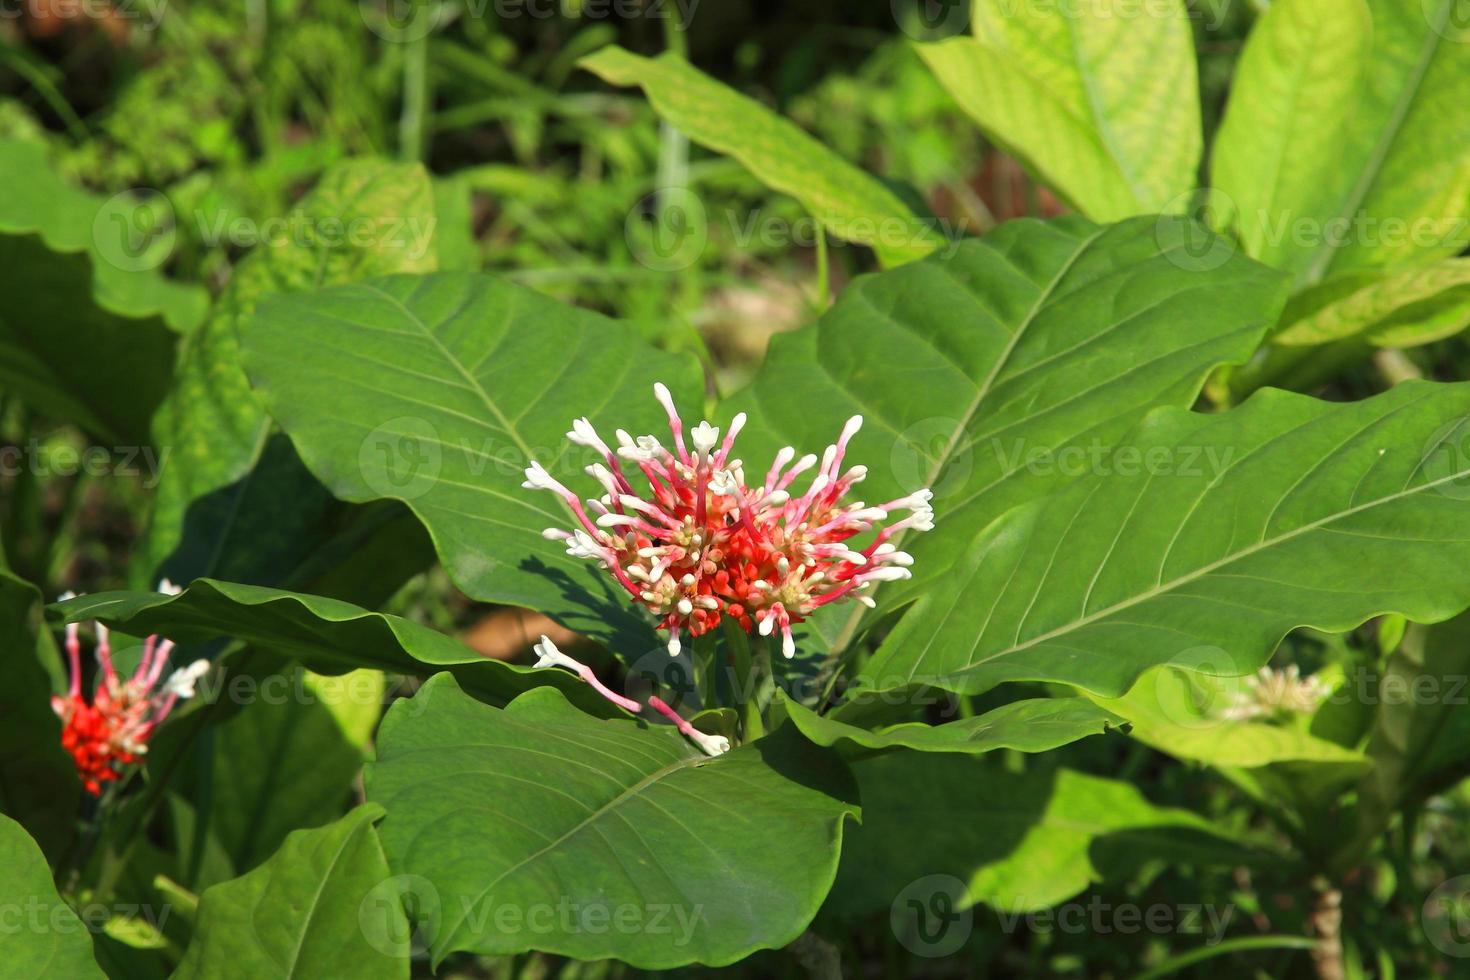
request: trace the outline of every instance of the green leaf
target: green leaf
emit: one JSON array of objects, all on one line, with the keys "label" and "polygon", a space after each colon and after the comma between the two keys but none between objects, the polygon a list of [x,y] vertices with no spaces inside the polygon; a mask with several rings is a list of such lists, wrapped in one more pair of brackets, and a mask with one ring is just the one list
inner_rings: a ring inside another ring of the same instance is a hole
[{"label": "green leaf", "polygon": [[1023,752],[1044,752],[1089,736],[1101,734],[1124,719],[1082,698],[1072,697],[1031,699],[1013,702],[971,718],[933,725],[913,721],[870,730],[817,714],[784,696],[780,699],[789,718],[814,744],[876,750],[903,748],[919,751],[964,753],[976,755],[1000,749],[1012,749]]},{"label": "green leaf", "polygon": [[239,551],[259,562],[294,543],[298,550],[320,540],[336,504],[305,470],[289,447],[272,444],[270,419],[241,367],[238,327],[268,294],[304,292],[389,273],[431,271],[436,265],[429,233],[434,225],[434,202],[428,175],[421,166],[360,159],[341,163],[329,169],[277,232],[264,239],[235,269],[229,287],[206,324],[183,343],[176,384],[153,423],[154,440],[172,453],[162,473],[138,568],[147,577],[163,571],[178,582],[205,576],[242,577],[221,563],[240,564]]},{"label": "green leaf", "polygon": [[472,598],[535,608],[590,636],[613,641],[626,652],[646,650],[656,642],[646,621],[635,614],[614,579],[541,536],[545,527],[567,527],[573,519],[550,493],[522,488],[523,469],[534,459],[564,482],[583,482],[582,467],[594,457],[564,437],[573,420],[585,414],[604,430],[653,431],[665,418],[651,392],[654,381],[664,380],[682,406],[700,405],[701,379],[692,359],[660,353],[642,344],[630,329],[593,312],[571,308],[524,288],[480,274],[444,273],[420,278],[398,277],[314,293],[272,297],[242,329],[247,369],[309,468],[339,497],[355,502],[391,497],[405,501],[428,529],[451,578]]},{"label": "green leaf", "polygon": [[41,144],[18,140],[0,140],[0,178],[5,186],[25,191],[6,194],[0,202],[0,263],[14,284],[0,300],[0,382],[34,409],[78,425],[125,448],[146,444],[149,418],[165,394],[172,371],[176,332],[193,328],[205,314],[209,297],[201,287],[168,281],[154,271],[168,251],[155,255],[131,251],[127,243],[111,236],[135,234],[147,210],[121,195],[104,201],[63,181]]},{"label": "green leaf", "polygon": [[1220,833],[1211,823],[1187,811],[1155,806],[1130,784],[1067,770],[1010,772],[979,759],[930,753],[894,752],[869,758],[853,765],[863,799],[863,823],[849,835],[827,909],[841,916],[861,915],[885,909],[929,875],[958,877],[965,887],[958,904],[962,909],[980,901],[1004,912],[1018,913],[1045,908],[1072,897],[1103,876],[1095,863],[1097,846],[1110,834],[1139,829],[1188,831],[1213,837]]},{"label": "green leaf", "polygon": [[1303,281],[1310,283],[1347,270],[1426,262],[1455,255],[1470,242],[1470,67],[1470,34],[1459,18],[1457,0],[1429,0],[1410,4],[1397,0],[1367,0],[1373,16],[1373,45],[1366,81],[1336,158],[1329,163],[1334,172],[1350,174],[1352,181],[1320,229],[1310,263],[1304,268]]},{"label": "green leaf", "polygon": [[396,873],[420,877],[432,887],[437,910],[426,935],[435,965],[453,950],[499,955],[535,949],[585,959],[617,958],[642,969],[665,969],[692,963],[724,965],[797,938],[817,910],[835,874],[844,817],[858,813],[851,778],[838,758],[808,743],[790,726],[711,760],[667,726],[648,728],[628,720],[600,721],[584,716],[552,690],[531,691],[501,711],[466,698],[451,678],[439,677],[389,711],[379,736],[378,759],[366,772],[368,797],[386,807],[383,841]]},{"label": "green leaf", "polygon": [[1091,451],[1116,443],[1148,410],[1161,405],[1190,406],[1215,365],[1246,360],[1279,314],[1284,277],[1238,254],[1185,218],[1139,218],[1106,228],[1070,218],[1045,223],[1026,220],[1007,223],[982,239],[963,242],[950,258],[935,258],[853,282],[815,326],[776,337],[757,379],[732,402],[752,416],[741,449],[746,461],[766,460],[783,444],[814,452],[832,441],[849,415],[862,412],[866,423],[852,443],[848,458],[870,466],[863,498],[879,504],[929,485],[934,493],[936,532],[904,538],[902,545],[915,556],[914,580],[886,585],[874,594],[893,604],[920,594],[961,562],[974,535],[1007,509],[1050,491],[1088,469]]},{"label": "green leaf", "polygon": [[12,976],[36,980],[101,980],[105,976],[94,959],[88,927],[56,892],[50,869],[40,849],[19,824],[5,816],[0,816],[0,866],[6,870],[0,877],[0,906],[7,910],[4,948],[7,972]]},{"label": "green leaf", "polygon": [[1253,27],[1235,73],[1227,109],[1212,148],[1212,183],[1224,196],[1221,207],[1232,220],[1246,253],[1273,266],[1299,271],[1311,260],[1311,253],[1293,230],[1300,222],[1325,222],[1347,192],[1354,175],[1342,166],[1342,135],[1358,113],[1361,88],[1368,69],[1373,27],[1372,16],[1365,0],[1279,0],[1271,5]]},{"label": "green leaf", "polygon": [[355,779],[365,758],[364,747],[381,710],[384,692],[381,673],[358,670],[338,678],[324,677],[296,668],[275,676],[242,711],[212,732],[214,758],[209,826],[240,872],[254,867],[275,852],[290,831],[324,825],[345,813]]},{"label": "green leaf", "polygon": [[1094,220],[1112,221],[1139,214],[1183,212],[1196,185],[1202,140],[1195,57],[1189,18],[1182,0],[1142,5],[1116,0],[1078,5],[1008,3],[1004,0],[975,0],[970,9],[974,37],[957,37],[916,48],[943,85],[986,134],[1069,203]]},{"label": "green leaf", "polygon": [[1379,347],[1408,347],[1429,343],[1457,334],[1470,324],[1470,259],[1448,259],[1433,265],[1391,273],[1357,272],[1337,276],[1293,298],[1282,317],[1285,326],[1271,341],[1282,346],[1315,345],[1357,336]]},{"label": "green leaf", "polygon": [[1166,408],[1154,413],[1127,439],[1098,460],[1094,473],[1040,504],[1019,509],[993,523],[943,581],[926,591],[864,670],[876,687],[924,684],[973,693],[1005,680],[1056,680],[1107,696],[1121,695],[1144,670],[1164,663],[1207,663],[1209,673],[1238,676],[1259,668],[1287,632],[1298,625],[1343,632],[1380,613],[1395,612],[1424,623],[1445,619],[1470,605],[1470,539],[1458,536],[1466,516],[1470,463],[1460,445],[1470,424],[1470,386],[1412,382],[1358,403],[1336,404],[1266,389],[1233,411],[1211,416]]},{"label": "green leaf", "polygon": [[35,588],[0,566],[0,655],[5,681],[0,687],[0,811],[20,822],[52,860],[58,860],[73,838],[81,788],[72,759],[61,747],[61,725],[50,705],[54,685],[41,657],[56,658],[41,618],[41,596]]},{"label": "green leaf", "polygon": [[[1225,715],[1247,689],[1247,678],[1217,676],[1165,665],[1147,672],[1120,698],[1091,697],[1098,705],[1130,721],[1132,737],[1175,758],[1221,766],[1253,768],[1284,762],[1301,762],[1332,768],[1336,779],[1350,779],[1363,774],[1370,763],[1361,753],[1315,736],[1295,724],[1256,720],[1232,720]],[[1223,660],[1215,666],[1229,666]]]},{"label": "green leaf", "polygon": [[175,976],[176,980],[241,977],[278,978],[345,976],[376,978],[409,978],[409,958],[395,954],[393,939],[408,934],[408,923],[401,906],[383,893],[392,880],[373,823],[383,811],[369,803],[325,828],[291,833],[279,851],[266,864],[242,877],[206,889],[200,900],[198,929]]},{"label": "green leaf", "polygon": [[[8,194],[0,204],[0,236],[33,236],[55,261],[90,271],[89,283],[78,290],[104,311],[133,319],[159,318],[173,331],[188,332],[200,323],[208,309],[209,297],[201,286],[173,281],[155,272],[168,255],[134,248],[148,243],[136,239],[146,214],[134,211],[135,202],[122,195],[106,200],[81,190],[64,180],[40,143],[5,138],[0,141],[0,176],[7,187],[24,188],[26,192]],[[157,230],[165,238],[173,225],[171,211],[163,202],[155,202],[163,212]],[[29,292],[38,288],[34,281],[21,277],[17,269],[6,267]],[[71,262],[70,255],[86,261]]]},{"label": "green leaf", "polygon": [[497,702],[506,702],[533,686],[549,685],[566,691],[572,699],[595,707],[603,702],[570,674],[511,665],[478,655],[454,639],[401,617],[372,612],[342,601],[267,588],[201,579],[175,597],[148,592],[104,592],[79,597],[56,606],[67,621],[95,619],[134,635],[160,634],[182,642],[230,636],[300,660],[313,671],[332,675],[363,667],[420,676],[450,670],[475,694]]},{"label": "green leaf", "polygon": [[696,69],[672,52],[650,60],[613,45],[580,60],[578,64],[616,86],[640,85],[659,115],[698,144],[736,159],[766,186],[797,198],[835,237],[872,247],[885,267],[925,257],[943,245],[943,239],[880,181],[845,160],[790,121]]}]

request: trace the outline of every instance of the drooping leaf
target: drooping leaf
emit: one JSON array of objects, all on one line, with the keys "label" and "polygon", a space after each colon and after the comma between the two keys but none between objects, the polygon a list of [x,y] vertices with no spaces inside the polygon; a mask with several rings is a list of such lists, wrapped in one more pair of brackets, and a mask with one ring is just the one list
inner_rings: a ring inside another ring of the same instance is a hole
[{"label": "drooping leaf", "polygon": [[672,53],[649,59],[612,45],[582,59],[578,64],[617,86],[641,85],[658,114],[698,144],[738,160],[763,184],[796,198],[836,237],[873,247],[883,265],[892,266],[927,256],[943,245],[943,239],[882,182],[848,162],[789,120],[692,67],[688,62]]},{"label": "drooping leaf", "polygon": [[972,35],[918,46],[918,51],[946,89],[987,135],[1082,213],[1097,221],[1112,221],[1139,214],[1183,212],[1196,185],[1202,141],[1195,58],[1190,21],[1182,0],[1142,5],[1116,0],[1080,5],[1014,4],[1001,0],[976,0],[971,6]]},{"label": "drooping leaf", "polygon": [[1164,830],[1185,831],[1227,848],[1230,842],[1211,823],[1188,811],[1154,806],[1131,784],[1064,769],[1015,773],[977,758],[902,750],[865,759],[853,765],[863,799],[863,822],[850,833],[827,910],[841,916],[860,915],[888,908],[910,884],[931,875],[950,875],[966,883],[960,907],[982,902],[1004,912],[1019,913],[1048,907],[1071,897],[1101,878],[1095,852],[1109,835],[1148,827],[1158,839]]},{"label": "drooping leaf", "polygon": [[383,887],[391,877],[373,824],[383,812],[370,803],[357,808],[337,822],[318,829],[293,832],[270,861],[242,877],[207,888],[201,896],[194,939],[174,976],[180,980],[241,977],[296,978],[335,976],[406,979],[410,974],[409,959],[395,948],[409,933],[409,924],[395,893]]},{"label": "drooping leaf", "polygon": [[20,825],[6,816],[0,815],[0,866],[5,870],[0,876],[0,904],[9,914],[4,945],[5,969],[11,976],[48,980],[102,980],[105,976],[94,958],[88,927],[59,895],[52,880],[52,873],[40,849]]},{"label": "drooping leaf", "polygon": [[1372,47],[1363,94],[1339,143],[1339,153],[1329,164],[1334,171],[1351,175],[1351,182],[1323,223],[1315,227],[1311,258],[1303,269],[1302,280],[1310,284],[1344,271],[1409,263],[1426,263],[1458,253],[1470,242],[1470,67],[1470,34],[1462,23],[1457,0],[1425,0],[1421,3],[1404,3],[1399,0],[1367,0],[1372,14]]},{"label": "drooping leaf", "polygon": [[932,725],[921,722],[907,722],[871,730],[816,713],[783,696],[784,707],[790,719],[808,739],[819,745],[875,750],[901,748],[930,752],[951,752],[977,755],[1003,748],[1027,752],[1044,752],[1089,736],[1101,734],[1125,719],[1080,697],[1026,699],[1007,704],[971,718]]},{"label": "drooping leaf", "polygon": [[[1164,665],[1147,672],[1120,698],[1091,697],[1097,704],[1131,722],[1131,735],[1146,745],[1180,759],[1230,767],[1254,768],[1284,762],[1309,763],[1318,767],[1331,767],[1333,780],[1346,780],[1363,774],[1369,764],[1364,754],[1312,735],[1304,727],[1284,720],[1231,718],[1230,711],[1247,688],[1246,678],[1219,676]],[[1229,666],[1222,657],[1214,666],[1223,669]]]},{"label": "drooping leaf", "polygon": [[1316,345],[1357,336],[1379,347],[1409,347],[1429,343],[1458,333],[1470,324],[1470,259],[1448,259],[1433,265],[1391,273],[1362,271],[1334,277],[1294,297],[1283,314],[1284,328],[1272,338],[1273,343],[1284,346]]},{"label": "drooping leaf", "polygon": [[[209,320],[183,343],[176,384],[154,420],[154,440],[172,453],[160,481],[135,583],[149,586],[157,573],[182,581],[205,576],[244,577],[221,564],[232,560],[237,549],[256,557],[256,564],[295,541],[298,550],[318,542],[341,506],[312,479],[289,446],[273,443],[270,419],[242,370],[238,328],[265,296],[306,291],[391,273],[429,271],[437,267],[431,237],[435,211],[430,181],[422,166],[355,159],[331,167],[276,234],[268,235],[235,269],[229,286]],[[284,585],[262,571],[249,579],[257,584]]]},{"label": "drooping leaf", "polygon": [[1372,17],[1366,0],[1282,0],[1271,5],[1252,29],[1232,82],[1228,107],[1212,149],[1211,184],[1222,193],[1220,221],[1232,223],[1247,254],[1274,266],[1300,272],[1313,255],[1304,236],[1314,235],[1348,191],[1354,175],[1341,166],[1342,134],[1358,114],[1373,33]]},{"label": "drooping leaf", "polygon": [[95,619],[135,635],[159,634],[181,642],[231,636],[279,654],[295,657],[315,672],[337,674],[363,667],[420,676],[446,670],[455,674],[469,690],[492,701],[505,702],[533,686],[548,685],[565,691],[575,701],[595,708],[602,702],[569,674],[511,665],[483,657],[449,637],[401,617],[373,612],[337,600],[260,587],[200,579],[175,597],[146,592],[105,592],[78,597],[54,607],[69,621]]},{"label": "drooping leaf", "polygon": [[55,688],[41,656],[56,657],[41,625],[41,596],[35,588],[6,570],[0,561],[0,654],[5,682],[0,685],[0,811],[19,822],[53,861],[58,859],[73,837],[81,789],[72,759],[61,747],[61,725],[49,703]]},{"label": "drooping leaf", "polygon": [[1042,503],[1018,509],[993,523],[973,544],[967,558],[918,600],[864,671],[878,687],[922,683],[954,690],[978,691],[1004,680],[1052,680],[1108,696],[1120,695],[1145,669],[1165,663],[1214,662],[1213,674],[1245,674],[1261,666],[1289,629],[1305,625],[1343,632],[1378,614],[1397,611],[1418,622],[1443,620],[1470,605],[1470,539],[1463,535],[1470,462],[1460,447],[1470,421],[1470,386],[1414,382],[1358,403],[1333,404],[1290,393],[1264,389],[1236,410],[1212,416],[1161,408],[1103,458],[1094,473]]},{"label": "drooping leaf", "polygon": [[497,710],[466,698],[451,678],[439,677],[389,711],[379,735],[378,760],[367,769],[368,797],[386,807],[382,836],[394,872],[423,878],[434,889],[438,912],[425,936],[435,964],[457,949],[492,955],[536,949],[585,959],[616,958],[645,969],[664,969],[691,963],[723,965],[794,939],[816,912],[835,872],[845,816],[857,813],[852,780],[838,758],[806,741],[790,726],[711,760],[666,726],[649,729],[627,720],[591,720],[550,690],[532,692]]},{"label": "drooping leaf", "polygon": [[935,258],[853,282],[815,326],[776,338],[757,378],[732,403],[752,416],[740,450],[747,461],[767,460],[782,444],[817,453],[835,438],[849,414],[862,413],[866,420],[847,457],[870,467],[863,498],[877,504],[928,486],[934,490],[935,532],[902,539],[915,558],[912,582],[890,583],[875,592],[881,602],[897,603],[951,574],[975,533],[1005,511],[1089,471],[1093,455],[1116,442],[1147,410],[1162,405],[1190,406],[1215,365],[1247,359],[1279,314],[1285,280],[1182,218],[1139,218],[1104,228],[1071,217],[1051,222],[1012,221],[979,240],[962,243],[951,258]]},{"label": "drooping leaf", "polygon": [[551,614],[579,632],[616,642],[621,652],[635,655],[657,643],[645,621],[635,616],[615,580],[541,535],[545,527],[568,527],[573,519],[550,493],[523,489],[523,469],[534,459],[567,484],[590,482],[581,470],[594,456],[564,438],[572,420],[585,414],[609,436],[618,426],[636,433],[655,431],[664,420],[651,386],[664,380],[682,405],[699,405],[700,378],[691,359],[653,351],[621,324],[486,275],[447,273],[420,278],[398,277],[314,293],[272,297],[242,329],[247,366],[271,411],[295,443],[308,467],[339,497],[355,502],[391,497],[403,500],[425,524],[452,579],[473,598],[526,606]]}]

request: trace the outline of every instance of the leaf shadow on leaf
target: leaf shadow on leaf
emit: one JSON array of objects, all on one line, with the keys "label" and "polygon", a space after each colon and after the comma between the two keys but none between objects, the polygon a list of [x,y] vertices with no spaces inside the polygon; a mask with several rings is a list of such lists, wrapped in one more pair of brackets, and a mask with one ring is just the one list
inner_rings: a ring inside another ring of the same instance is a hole
[{"label": "leaf shadow on leaf", "polygon": [[[637,616],[626,597],[613,589],[611,576],[600,574],[589,566],[583,581],[577,581],[563,569],[554,568],[536,556],[526,556],[518,563],[517,568],[526,573],[540,577],[554,583],[572,608],[585,608],[594,612],[585,619],[613,625],[614,633],[609,649],[630,663],[648,652],[662,648],[663,644],[657,640],[649,624]],[[564,625],[577,632],[585,632],[578,627],[584,617],[564,617]]]}]

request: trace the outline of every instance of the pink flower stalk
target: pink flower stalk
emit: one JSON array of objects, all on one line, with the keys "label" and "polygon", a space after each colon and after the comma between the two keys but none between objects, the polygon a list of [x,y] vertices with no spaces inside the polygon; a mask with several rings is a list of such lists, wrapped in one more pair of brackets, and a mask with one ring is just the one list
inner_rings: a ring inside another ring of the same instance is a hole
[{"label": "pink flower stalk", "polygon": [[[100,796],[103,784],[120,778],[123,768],[136,762],[146,753],[148,742],[179,700],[193,697],[198,679],[208,670],[208,662],[202,659],[175,671],[158,685],[174,643],[151,635],[144,643],[142,659],[132,677],[123,680],[113,666],[108,629],[100,623],[95,624],[96,639],[95,654],[102,672],[90,702],[82,694],[79,624],[73,622],[66,627],[65,647],[68,659],[70,686],[66,696],[52,696],[52,707],[62,722],[62,745],[73,758],[86,791]],[[166,580],[160,591],[170,591]]]},{"label": "pink flower stalk", "polygon": [[[543,634],[540,641],[533,648],[537,656],[537,667],[559,666],[571,670],[607,700],[631,714],[639,714],[643,708],[637,701],[617,694],[609,689],[596,677],[591,668],[560,651],[553,641]],[[701,732],[658,697],[652,696],[647,704],[674,724],[679,732],[695,744],[708,755],[717,756],[731,749],[729,740],[723,736],[711,735]]]},{"label": "pink flower stalk", "polygon": [[[687,434],[666,386],[656,383],[653,391],[668,415],[673,448],[665,448],[653,435],[634,438],[620,428],[615,453],[598,435],[587,418],[576,419],[568,438],[601,454],[604,460],[585,469],[602,486],[602,496],[583,501],[535,462],[526,471],[525,488],[552,490],[566,503],[577,523],[573,529],[548,528],[545,537],[566,542],[568,554],[601,562],[636,602],[651,610],[668,633],[670,654],[679,654],[682,635],[699,636],[716,627],[727,615],[748,632],[781,633],[784,656],[795,656],[792,627],[829,602],[850,599],[873,605],[866,592],[877,582],[909,577],[912,558],[890,542],[901,531],[933,528],[932,494],[927,488],[877,506],[843,499],[868,473],[863,465],[841,470],[848,444],[863,423],[854,415],[820,458],[783,448],[760,482],[748,484],[742,460],[731,458],[734,442],[747,417],[736,414],[722,442],[718,428],[703,420]],[[900,509],[908,516],[882,527],[860,551],[849,540],[876,527]],[[798,476],[816,467],[804,492],[791,489]]]}]

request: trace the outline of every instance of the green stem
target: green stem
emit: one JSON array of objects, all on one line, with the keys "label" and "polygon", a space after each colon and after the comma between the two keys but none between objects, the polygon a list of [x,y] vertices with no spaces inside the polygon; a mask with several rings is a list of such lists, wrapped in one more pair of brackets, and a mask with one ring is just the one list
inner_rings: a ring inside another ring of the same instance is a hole
[{"label": "green stem", "polygon": [[403,77],[403,101],[399,127],[399,159],[409,162],[423,162],[426,150],[425,130],[430,100],[428,74],[428,34],[408,43],[404,52]]},{"label": "green stem", "polygon": [[1311,950],[1315,944],[1313,940],[1304,937],[1285,935],[1269,935],[1271,936],[1249,937],[1223,941],[1211,946],[1206,946],[1173,957],[1156,967],[1135,976],[1132,980],[1152,980],[1173,975],[1184,968],[1214,957],[1240,952],[1273,949],[1294,949]]},{"label": "green stem", "polygon": [[815,224],[816,256],[816,279],[813,301],[816,314],[825,312],[830,303],[828,243],[825,228],[813,214]]}]

